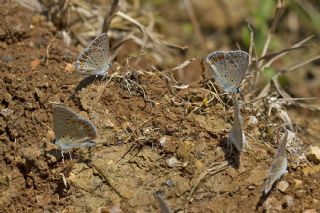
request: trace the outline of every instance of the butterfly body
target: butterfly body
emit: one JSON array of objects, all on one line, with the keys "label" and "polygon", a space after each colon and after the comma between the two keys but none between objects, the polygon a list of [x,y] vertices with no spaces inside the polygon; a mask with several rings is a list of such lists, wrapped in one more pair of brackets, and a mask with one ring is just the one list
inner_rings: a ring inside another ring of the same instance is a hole
[{"label": "butterfly body", "polygon": [[87,119],[79,115],[68,108],[60,105],[55,105],[53,108],[53,129],[56,138],[55,142],[62,150],[67,149],[82,147],[95,145],[95,142],[91,141],[97,137],[97,130],[95,126]]},{"label": "butterfly body", "polygon": [[247,70],[248,69],[249,59],[248,53],[242,51],[236,50],[238,51],[216,51],[212,53],[207,56],[206,61],[209,64],[213,74],[218,83],[223,87],[225,92],[230,93],[238,93],[240,90],[240,85],[244,78]]},{"label": "butterfly body", "polygon": [[109,41],[108,37],[106,33],[102,33],[93,40],[80,54],[78,58],[76,63],[76,67],[77,71],[84,75],[90,75],[105,76],[108,72],[111,67],[112,64],[109,58]]}]

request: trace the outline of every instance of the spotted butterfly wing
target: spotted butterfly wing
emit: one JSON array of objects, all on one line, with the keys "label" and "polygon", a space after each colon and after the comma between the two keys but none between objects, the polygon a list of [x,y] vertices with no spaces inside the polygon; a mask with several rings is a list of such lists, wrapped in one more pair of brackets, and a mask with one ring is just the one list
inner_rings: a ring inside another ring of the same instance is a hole
[{"label": "spotted butterfly wing", "polygon": [[88,46],[88,47],[83,50],[80,54],[77,60],[76,64],[76,68],[81,74],[88,75],[106,75],[111,66],[111,62],[109,58],[109,41],[108,37],[106,33],[102,33],[93,40]]},{"label": "spotted butterfly wing", "polygon": [[244,78],[247,70],[248,69],[249,57],[247,53],[243,51],[216,51],[210,54],[209,54],[206,60],[210,66],[213,72],[213,74],[219,84],[223,87],[225,91],[230,93],[234,93],[238,92],[240,85]]},{"label": "spotted butterfly wing", "polygon": [[285,174],[287,173],[287,166],[288,164],[287,159],[287,155],[286,146],[288,139],[288,131],[286,131],[279,145],[278,149],[274,158],[272,162],[268,177],[265,184],[264,192],[265,194],[269,193],[272,188],[273,184],[278,180]]},{"label": "spotted butterfly wing", "polygon": [[236,99],[236,94],[233,95],[234,111],[234,120],[232,128],[228,140],[236,147],[238,151],[243,151],[247,143],[244,133],[243,128],[242,118],[240,113],[240,109],[237,98]]},{"label": "spotted butterfly wing", "polygon": [[56,139],[55,143],[63,149],[75,148],[76,147],[91,146],[96,143],[90,140],[97,138],[97,130],[95,126],[87,119],[79,115],[68,108],[60,105],[54,105],[53,108],[53,130],[55,134]]}]

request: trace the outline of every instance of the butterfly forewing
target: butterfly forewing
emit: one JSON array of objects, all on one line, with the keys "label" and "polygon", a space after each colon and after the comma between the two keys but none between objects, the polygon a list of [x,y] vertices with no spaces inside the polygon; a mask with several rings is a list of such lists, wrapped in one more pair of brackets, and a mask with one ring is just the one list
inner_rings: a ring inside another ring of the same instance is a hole
[{"label": "butterfly forewing", "polygon": [[278,159],[278,161],[272,164],[271,169],[269,176],[266,181],[265,186],[264,193],[266,194],[271,190],[274,183],[282,177],[287,171],[287,163],[286,159],[282,158],[283,159]]},{"label": "butterfly forewing", "polygon": [[54,131],[56,138],[56,143],[62,147],[60,148],[66,148],[79,147],[87,145],[92,143],[91,139],[97,138],[97,131],[95,126],[87,119],[82,117],[76,113],[65,107],[59,105],[55,105],[53,109],[53,123]]},{"label": "butterfly forewing", "polygon": [[237,92],[244,77],[248,66],[248,60],[249,58],[247,53],[243,51],[217,51],[212,53],[207,57],[207,61],[211,68],[215,77],[219,84],[223,86],[225,91],[233,93]]},{"label": "butterfly forewing", "polygon": [[83,74],[88,75],[103,75],[108,71],[110,62],[108,61],[109,53],[109,41],[108,37],[106,33],[102,33],[90,43],[86,49],[79,55],[76,65],[78,71]]},{"label": "butterfly forewing", "polygon": [[275,157],[272,162],[268,177],[265,184],[264,193],[267,194],[271,189],[274,183],[278,180],[286,173],[287,173],[287,161],[286,146],[288,138],[288,131],[286,131],[280,143],[276,154]]},{"label": "butterfly forewing", "polygon": [[99,67],[105,67],[107,64],[107,56],[109,53],[109,41],[108,37],[106,33],[102,33],[94,40],[92,42],[89,46],[92,50],[91,54],[94,59],[96,59],[97,62]]},{"label": "butterfly forewing", "polygon": [[226,57],[227,65],[226,70],[227,68],[227,79],[229,86],[230,84],[232,88],[238,88],[243,80],[244,79],[248,64],[248,55],[246,52],[240,51],[232,51],[226,53]]}]

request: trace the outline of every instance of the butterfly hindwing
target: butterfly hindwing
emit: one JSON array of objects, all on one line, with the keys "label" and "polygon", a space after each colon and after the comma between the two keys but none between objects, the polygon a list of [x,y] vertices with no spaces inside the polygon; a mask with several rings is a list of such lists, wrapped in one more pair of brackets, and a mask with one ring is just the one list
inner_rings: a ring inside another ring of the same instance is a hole
[{"label": "butterfly hindwing", "polygon": [[97,137],[97,132],[96,128],[88,119],[84,118],[76,113],[63,106],[57,105],[53,107],[53,127],[56,138],[56,143],[63,148],[69,148],[85,146],[94,143],[90,140]]},{"label": "butterfly hindwing", "polygon": [[105,75],[110,67],[110,61],[108,61],[109,53],[109,41],[108,37],[106,33],[102,33],[91,42],[83,51],[79,56],[76,63],[76,67],[79,72],[86,75]]},{"label": "butterfly hindwing", "polygon": [[247,69],[248,69],[249,57],[247,53],[243,51],[233,51],[228,53],[229,57],[227,57],[229,61],[230,62],[228,67],[226,68],[229,69],[231,72],[231,79],[233,79],[233,81],[231,82],[234,86],[235,87],[239,87],[245,76]]},{"label": "butterfly hindwing", "polygon": [[283,136],[275,156],[272,162],[268,177],[265,184],[264,193],[266,194],[271,190],[274,183],[278,180],[285,174],[287,173],[287,163],[288,165],[287,159],[287,155],[286,146],[288,138],[288,131],[286,131],[286,132]]},{"label": "butterfly hindwing", "polygon": [[92,50],[91,55],[97,62],[99,67],[102,68],[106,66],[107,64],[107,56],[109,53],[109,41],[108,37],[106,33],[102,33],[94,40],[92,42],[89,46],[88,48],[89,48]]}]

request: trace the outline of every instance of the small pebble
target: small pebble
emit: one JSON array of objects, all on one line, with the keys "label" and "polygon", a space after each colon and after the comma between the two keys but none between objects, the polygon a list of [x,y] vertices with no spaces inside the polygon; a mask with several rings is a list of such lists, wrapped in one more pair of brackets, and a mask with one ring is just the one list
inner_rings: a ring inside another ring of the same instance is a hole
[{"label": "small pebble", "polygon": [[280,212],[282,209],[281,202],[278,200],[274,198],[269,197],[265,202],[263,206],[265,212]]},{"label": "small pebble", "polygon": [[316,209],[308,209],[304,211],[302,212],[304,213],[317,213]]},{"label": "small pebble", "polygon": [[319,173],[320,171],[320,165],[317,165],[313,166],[308,166],[303,168],[302,170],[304,175],[311,175],[317,173]]},{"label": "small pebble", "polygon": [[25,105],[25,109],[30,110],[34,109],[34,107],[32,103],[30,102],[26,102]]},{"label": "small pebble", "polygon": [[255,186],[253,185],[251,185],[247,187],[249,188],[247,189],[251,190],[255,189]]},{"label": "small pebble", "polygon": [[290,195],[285,195],[283,198],[283,205],[286,209],[287,208],[293,205],[293,197],[289,196]]},{"label": "small pebble", "polygon": [[52,143],[54,141],[55,137],[55,135],[53,131],[52,130],[48,130],[46,134],[46,138]]},{"label": "small pebble", "polygon": [[121,213],[123,212],[122,209],[121,209],[117,206],[101,206],[103,207],[99,207],[97,211],[97,213]]},{"label": "small pebble", "polygon": [[8,64],[14,61],[14,58],[10,55],[4,55],[3,57],[2,55],[1,61]]},{"label": "small pebble", "polygon": [[278,190],[282,192],[285,192],[289,185],[290,184],[286,181],[282,180],[283,181],[278,182],[277,187]]},{"label": "small pebble", "polygon": [[4,116],[4,117],[8,117],[9,115],[13,114],[14,111],[8,108],[3,108],[5,109],[1,109],[0,114]]},{"label": "small pebble", "polygon": [[161,146],[164,147],[166,143],[166,137],[164,136],[162,137],[161,137],[160,141],[159,141]]},{"label": "small pebble", "polygon": [[172,179],[169,179],[165,181],[165,184],[169,187],[173,187],[174,185],[174,183]]},{"label": "small pebble", "polygon": [[249,125],[250,126],[254,126],[258,124],[258,119],[254,116],[249,116],[248,126]]},{"label": "small pebble", "polygon": [[320,148],[317,146],[310,146],[310,147],[307,154],[307,159],[312,162],[316,164],[319,164],[320,162]]},{"label": "small pebble", "polygon": [[178,167],[177,166],[181,163],[174,157],[170,157],[172,158],[166,159],[166,161],[167,165],[172,168]]},{"label": "small pebble", "polygon": [[302,188],[303,181],[302,183],[302,181],[298,179],[295,179],[293,180],[294,184],[294,188]]},{"label": "small pebble", "polygon": [[43,93],[39,88],[35,88],[35,94],[38,99],[41,99],[39,98],[43,97]]}]

